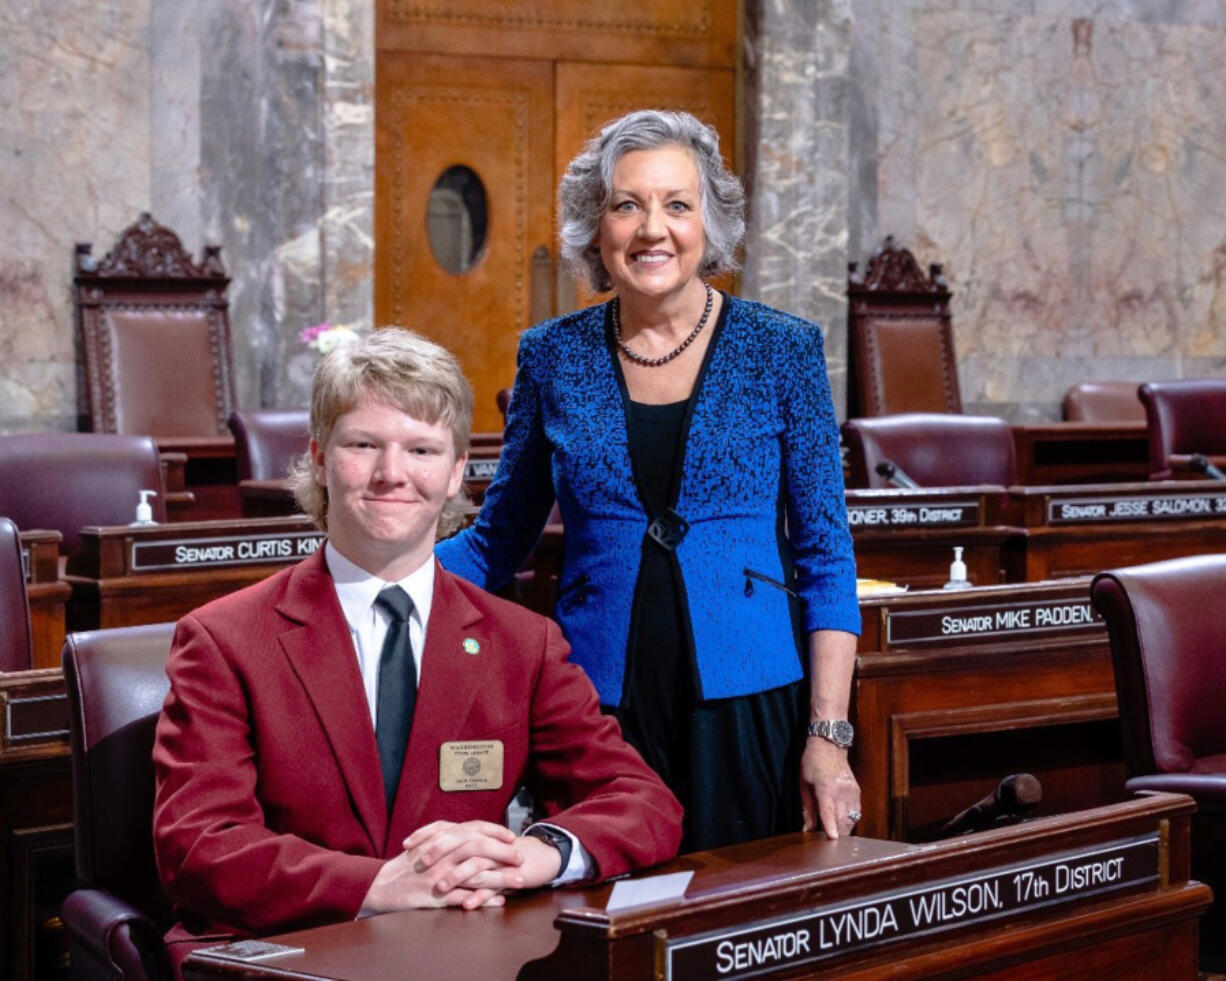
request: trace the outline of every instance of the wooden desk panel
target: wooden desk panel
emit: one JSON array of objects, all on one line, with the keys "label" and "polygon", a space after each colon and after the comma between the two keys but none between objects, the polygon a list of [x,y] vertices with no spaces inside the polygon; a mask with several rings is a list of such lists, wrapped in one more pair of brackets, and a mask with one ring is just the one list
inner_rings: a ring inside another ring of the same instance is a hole
[{"label": "wooden desk panel", "polygon": [[[832,843],[819,834],[796,834],[682,857],[656,871],[693,870],[694,876],[682,900],[606,912],[610,886],[539,893],[512,898],[505,909],[410,911],[274,937],[304,952],[242,965],[193,953],[183,965],[186,981],[217,978],[342,978],[363,981],[414,974],[434,981],[559,978],[745,977],[750,969],[758,977],[828,972],[843,977],[929,978],[1021,970],[1027,976],[1196,977],[1196,919],[1211,901],[1208,888],[1188,880],[1189,822],[1193,802],[1179,795],[1160,794],[923,847],[849,837]],[[1103,883],[1074,887],[1072,871],[1098,861]]]},{"label": "wooden desk panel", "polygon": [[1043,782],[1044,800],[1039,813],[1048,814],[1092,806],[1120,797],[1124,781],[1112,664],[1105,629],[1090,607],[1088,579],[954,591],[931,591],[861,600],[863,632],[859,642],[853,698],[853,720],[857,733],[853,764],[861,785],[864,815],[859,830],[866,835],[912,841],[929,839],[952,814],[986,795],[1010,772],[1032,772]]},{"label": "wooden desk panel", "polygon": [[1104,424],[1068,422],[1014,424],[1012,428],[1014,439],[1019,485],[1077,484],[1147,480],[1149,475],[1147,428],[1144,423]]},{"label": "wooden desk panel", "polygon": [[31,620],[32,636],[32,668],[57,668],[60,663],[60,653],[65,635],[66,607],[72,589],[59,576],[59,552],[62,536],[58,531],[32,530],[19,533],[23,564],[26,574],[26,588]]},{"label": "wooden desk panel", "polygon": [[309,556],[323,542],[323,536],[306,517],[270,518],[215,522],[189,522],[140,527],[120,526],[83,528],[81,547],[68,559],[66,579],[73,589],[67,612],[67,628],[72,631],[170,621],[211,600],[264,579],[283,566]]},{"label": "wooden desk panel", "polygon": [[57,669],[0,674],[0,911],[0,976],[17,979],[52,976],[57,961],[65,958],[68,944],[58,917],[59,905],[74,886],[72,827],[72,794],[68,720],[69,714],[62,673]]},{"label": "wooden desk panel", "polygon": [[1101,570],[1189,555],[1226,552],[1226,485],[1215,481],[1172,481],[1110,485],[1010,488],[1008,510],[1012,521],[1024,528],[1015,548],[1009,553],[1009,581],[1031,581],[1094,574]]}]

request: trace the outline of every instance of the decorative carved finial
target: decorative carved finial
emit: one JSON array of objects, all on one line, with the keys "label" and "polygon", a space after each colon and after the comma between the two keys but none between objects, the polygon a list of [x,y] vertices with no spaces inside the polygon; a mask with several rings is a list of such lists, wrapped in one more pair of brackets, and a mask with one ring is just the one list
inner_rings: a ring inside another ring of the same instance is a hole
[{"label": "decorative carved finial", "polygon": [[137,221],[122,232],[115,245],[100,262],[92,256],[92,243],[77,243],[75,253],[77,275],[89,276],[188,279],[204,279],[225,278],[225,270],[220,258],[220,245],[206,245],[201,263],[197,265],[183,247],[179,238],[173,231],[157,223],[148,212],[142,212]]},{"label": "decorative carved finial", "polygon": [[857,274],[857,263],[849,263],[849,283],[859,289],[875,291],[920,292],[942,293],[948,291],[941,264],[931,264],[929,276],[925,276],[911,252],[898,246],[893,235],[887,235],[883,242],[873,253],[863,274]]}]

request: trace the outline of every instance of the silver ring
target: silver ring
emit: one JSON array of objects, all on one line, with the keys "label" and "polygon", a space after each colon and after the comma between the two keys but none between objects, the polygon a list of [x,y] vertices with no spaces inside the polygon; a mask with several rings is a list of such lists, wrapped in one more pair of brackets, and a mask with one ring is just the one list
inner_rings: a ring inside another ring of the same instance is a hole
[{"label": "silver ring", "polygon": [[854,824],[858,822],[861,819],[862,815],[860,811],[852,810],[847,811],[847,818]]}]

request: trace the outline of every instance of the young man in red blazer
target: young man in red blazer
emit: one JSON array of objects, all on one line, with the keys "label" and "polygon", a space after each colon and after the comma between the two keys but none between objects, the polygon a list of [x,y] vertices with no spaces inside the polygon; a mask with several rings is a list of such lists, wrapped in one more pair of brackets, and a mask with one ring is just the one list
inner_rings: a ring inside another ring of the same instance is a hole
[{"label": "young man in red blazer", "polygon": [[[327,543],[310,558],[251,587],[202,607],[180,621],[168,665],[171,688],[157,727],[154,835],[160,877],[181,918],[167,939],[192,943],[171,948],[177,962],[198,941],[283,931],[389,911],[420,907],[500,905],[508,891],[612,876],[673,857],[680,841],[680,805],[599,709],[596,694],[553,623],[446,573],[432,556],[438,530],[453,525],[461,505],[473,392],[451,354],[409,331],[391,328],[330,352],[317,369],[312,400],[310,453],[294,477],[300,504],[326,529]],[[548,817],[519,838],[502,824],[508,803],[522,784]]]}]

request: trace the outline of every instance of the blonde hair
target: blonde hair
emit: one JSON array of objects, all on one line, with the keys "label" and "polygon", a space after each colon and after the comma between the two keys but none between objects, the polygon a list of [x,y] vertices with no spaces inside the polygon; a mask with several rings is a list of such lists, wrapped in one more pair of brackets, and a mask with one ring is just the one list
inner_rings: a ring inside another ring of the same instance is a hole
[{"label": "blonde hair", "polygon": [[[450,429],[457,458],[469,449],[474,395],[457,359],[449,351],[406,328],[389,325],[357,341],[338,346],[321,359],[314,373],[310,413],[310,436],[320,447],[326,447],[336,420],[366,399],[373,399],[430,424],[443,424]],[[326,488],[317,484],[309,451],[290,469],[291,488],[300,507],[323,530],[327,530],[328,497]],[[464,490],[444,504],[437,533],[443,538],[461,526],[469,501]]]}]

